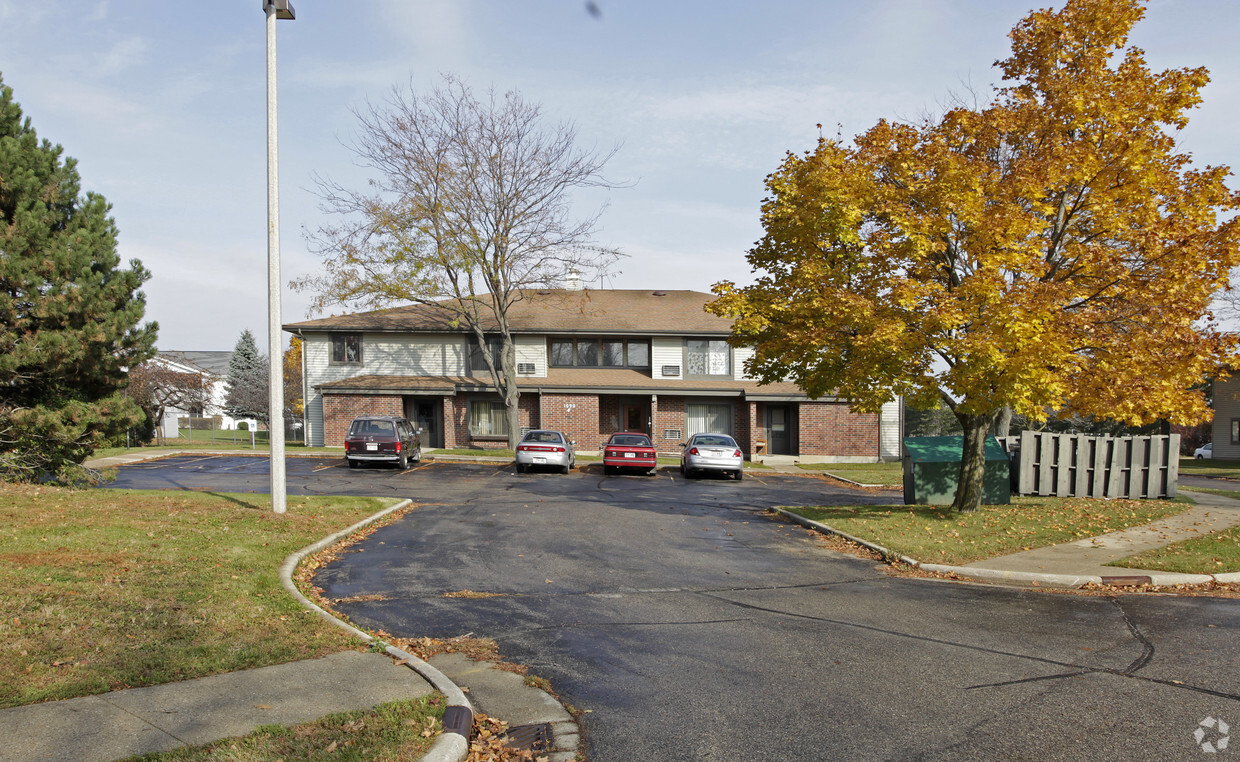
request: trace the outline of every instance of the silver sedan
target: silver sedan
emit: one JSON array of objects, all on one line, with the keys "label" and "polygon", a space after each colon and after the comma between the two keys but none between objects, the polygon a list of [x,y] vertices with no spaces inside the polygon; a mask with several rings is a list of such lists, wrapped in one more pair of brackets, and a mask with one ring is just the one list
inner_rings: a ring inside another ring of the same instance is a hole
[{"label": "silver sedan", "polygon": [[703,471],[718,471],[731,474],[735,480],[743,479],[743,468],[744,456],[734,439],[727,434],[696,434],[683,447],[681,461],[681,472],[688,479]]},{"label": "silver sedan", "polygon": [[561,432],[553,430],[533,430],[526,433],[516,448],[515,462],[517,473],[523,473],[533,467],[552,467],[567,475],[575,464],[575,456],[574,443]]}]

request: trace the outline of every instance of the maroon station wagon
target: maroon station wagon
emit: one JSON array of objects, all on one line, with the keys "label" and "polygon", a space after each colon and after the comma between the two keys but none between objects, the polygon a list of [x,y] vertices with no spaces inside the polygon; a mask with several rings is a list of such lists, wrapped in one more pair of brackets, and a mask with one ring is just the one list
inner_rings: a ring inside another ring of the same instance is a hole
[{"label": "maroon station wagon", "polygon": [[354,419],[346,436],[345,445],[346,460],[350,468],[357,468],[364,462],[385,462],[393,464],[402,470],[407,469],[410,462],[417,462],[421,460],[420,433],[406,418],[391,416],[362,416]]},{"label": "maroon station wagon", "polygon": [[656,450],[648,436],[643,433],[619,432],[613,434],[605,445],[603,461],[605,474],[616,474],[621,468],[638,468],[645,469],[653,476],[657,466]]}]

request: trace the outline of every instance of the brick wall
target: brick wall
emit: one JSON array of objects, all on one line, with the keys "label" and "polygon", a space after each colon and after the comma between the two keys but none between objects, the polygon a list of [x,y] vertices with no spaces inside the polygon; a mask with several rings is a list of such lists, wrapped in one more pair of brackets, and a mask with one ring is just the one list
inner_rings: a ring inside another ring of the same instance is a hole
[{"label": "brick wall", "polygon": [[[660,395],[657,401],[658,407],[654,414],[654,423],[651,435],[657,450],[664,452],[674,452],[678,454],[680,450],[679,446],[689,434],[685,429],[685,401],[683,397],[676,397]],[[680,437],[675,439],[664,439],[664,433],[668,429],[676,429],[680,431]]]},{"label": "brick wall", "polygon": [[341,395],[325,394],[323,398],[325,446],[342,447],[350,424],[354,418],[364,415],[379,415],[404,416],[402,397],[397,395]]},{"label": "brick wall", "polygon": [[603,437],[597,425],[600,415],[600,403],[598,395],[580,394],[561,394],[543,393],[542,398],[540,427],[562,431],[571,440],[575,441],[577,450],[593,451],[601,448]]},{"label": "brick wall", "polygon": [[836,456],[864,456],[877,458],[879,454],[879,413],[853,413],[846,403],[807,402],[799,405],[799,450],[801,455]]}]

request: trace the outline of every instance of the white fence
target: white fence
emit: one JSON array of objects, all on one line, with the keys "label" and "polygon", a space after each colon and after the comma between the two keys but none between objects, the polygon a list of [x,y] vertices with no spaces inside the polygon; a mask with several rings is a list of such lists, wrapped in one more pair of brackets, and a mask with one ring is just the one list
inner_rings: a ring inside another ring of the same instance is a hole
[{"label": "white fence", "polygon": [[1024,495],[1159,499],[1176,497],[1180,435],[1113,437],[1023,431],[1018,437],[1006,437],[999,440],[1009,452],[1014,453],[1012,465],[1013,487],[1018,494]]}]

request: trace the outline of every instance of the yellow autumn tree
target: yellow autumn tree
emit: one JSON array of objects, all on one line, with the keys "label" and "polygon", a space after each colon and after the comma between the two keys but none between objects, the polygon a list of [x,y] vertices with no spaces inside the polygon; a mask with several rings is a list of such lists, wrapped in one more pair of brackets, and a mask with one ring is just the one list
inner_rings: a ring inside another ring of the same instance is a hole
[{"label": "yellow autumn tree", "polygon": [[765,235],[748,254],[757,282],[747,288],[719,282],[711,311],[734,319],[733,343],[756,347],[747,371],[766,382],[793,379],[811,395],[840,394],[870,412],[900,394],[918,407],[945,401],[964,427],[964,454],[954,508],[973,512],[980,506],[986,430],[1002,406],[1039,421],[1048,409],[1063,409],[1136,424],[1163,418],[1190,424],[1209,415],[1196,383],[1235,357],[1235,343],[1214,326],[1207,307],[1238,260],[1237,197],[1224,185],[1228,167],[1195,168],[1174,141],[1209,78],[1205,68],[1150,71],[1140,50],[1127,44],[1128,33],[1145,12],[1139,0],[1071,0],[1062,10],[1033,12],[1011,31],[1012,55],[998,64],[1005,83],[984,107],[960,107],[916,124],[881,121],[849,144],[823,139],[812,153],[790,154],[769,178],[762,213]]}]

